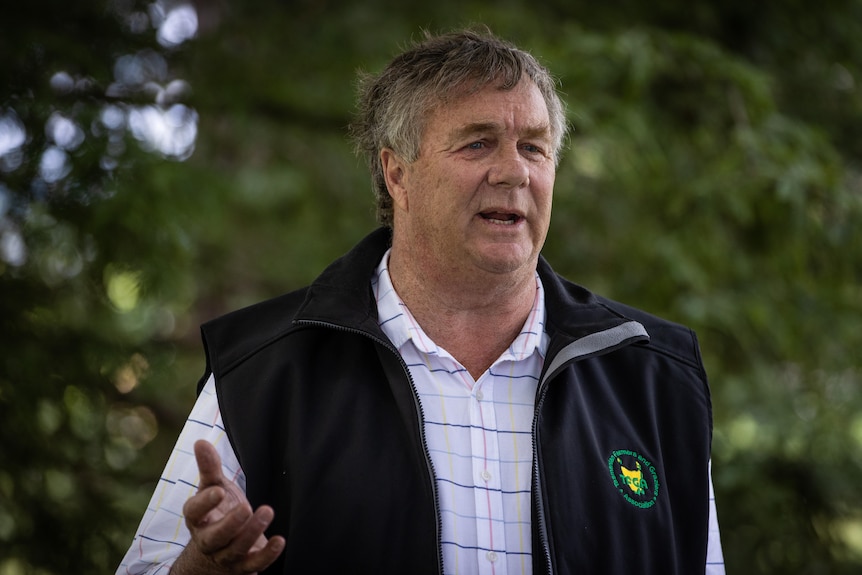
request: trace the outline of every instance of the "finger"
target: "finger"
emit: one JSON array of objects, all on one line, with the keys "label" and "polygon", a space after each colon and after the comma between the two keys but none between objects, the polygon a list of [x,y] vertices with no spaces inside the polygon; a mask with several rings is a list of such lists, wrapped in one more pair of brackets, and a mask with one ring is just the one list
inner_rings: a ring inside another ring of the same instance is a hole
[{"label": "finger", "polygon": [[274,536],[267,540],[263,533],[273,521],[274,513],[271,507],[265,505],[258,508],[248,522],[242,534],[234,541],[243,554],[240,565],[242,572],[257,572],[265,570],[277,559],[284,549],[286,543],[284,537]]},{"label": "finger", "polygon": [[199,490],[212,485],[223,485],[226,479],[222,473],[221,460],[214,446],[204,440],[197,440],[194,445],[194,452],[200,475]]},{"label": "finger", "polygon": [[193,526],[204,523],[208,516],[222,501],[225,497],[225,490],[217,486],[212,486],[200,491],[188,499],[183,506],[183,514],[190,528]]},{"label": "finger", "polygon": [[[249,524],[253,518],[252,510],[249,505],[241,505],[235,507],[222,518],[208,525],[200,527],[193,536],[199,548],[204,554],[213,555],[219,564],[232,564],[240,560],[249,551],[250,543],[244,546],[241,542],[249,528]],[[262,530],[254,535],[258,538]],[[256,524],[252,524],[252,528],[256,528]]]},{"label": "finger", "polygon": [[231,568],[244,564],[250,553],[257,547],[261,548],[265,547],[267,541],[263,534],[273,517],[272,509],[264,507],[258,509],[253,515],[249,507],[247,515],[240,516],[239,514],[232,513],[230,518],[224,518],[230,521],[230,529],[227,529],[227,521],[224,525],[225,529],[209,533],[199,546],[204,553],[210,553],[214,561],[220,566]]},{"label": "finger", "polygon": [[274,513],[271,507],[267,506],[261,506],[247,519],[240,532],[231,544],[231,547],[235,547],[244,558],[250,551],[254,551],[256,547],[261,547],[265,544],[266,540],[264,533],[272,521]]},{"label": "finger", "polygon": [[279,557],[283,551],[286,543],[284,538],[280,536],[273,536],[267,542],[265,546],[261,549],[250,553],[243,565],[243,571],[252,573],[261,572],[268,568]]}]

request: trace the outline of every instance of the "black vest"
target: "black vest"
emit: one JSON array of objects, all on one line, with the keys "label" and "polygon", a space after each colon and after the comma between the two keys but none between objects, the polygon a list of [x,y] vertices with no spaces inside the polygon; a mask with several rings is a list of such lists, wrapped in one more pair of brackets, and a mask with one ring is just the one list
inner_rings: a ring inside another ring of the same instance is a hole
[{"label": "black vest", "polygon": [[[369,280],[387,245],[387,233],[378,231],[328,268],[312,286],[219,318],[203,326],[209,373],[214,373],[225,428],[247,478],[247,496],[254,507],[266,503],[276,510],[269,534],[282,534],[288,542],[284,553],[266,573],[316,573],[435,574],[442,573],[435,483],[423,437],[420,411],[405,366],[378,326]],[[534,427],[533,511],[532,515],[534,573],[691,575],[704,572],[708,517],[708,466],[712,425],[709,392],[694,333],[687,329],[599,297],[556,276],[542,259],[539,270],[546,291],[547,328],[551,341],[538,394]]]}]

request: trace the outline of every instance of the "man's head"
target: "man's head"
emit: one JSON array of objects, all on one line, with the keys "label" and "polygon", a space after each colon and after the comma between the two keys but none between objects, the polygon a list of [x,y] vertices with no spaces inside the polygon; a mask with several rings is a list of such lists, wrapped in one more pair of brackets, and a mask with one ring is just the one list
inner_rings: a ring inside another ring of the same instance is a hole
[{"label": "man's head", "polygon": [[558,158],[566,130],[564,107],[557,93],[554,80],[549,73],[534,57],[512,45],[487,33],[462,31],[434,37],[430,36],[398,56],[378,76],[367,76],[361,80],[358,117],[351,129],[358,148],[368,159],[377,203],[379,223],[392,227],[393,204],[386,185],[379,155],[384,148],[389,148],[409,163],[417,159],[426,121],[439,108],[456,99],[479,91],[490,86],[508,91],[519,85],[522,79],[527,78],[537,87],[548,110],[554,159]]}]

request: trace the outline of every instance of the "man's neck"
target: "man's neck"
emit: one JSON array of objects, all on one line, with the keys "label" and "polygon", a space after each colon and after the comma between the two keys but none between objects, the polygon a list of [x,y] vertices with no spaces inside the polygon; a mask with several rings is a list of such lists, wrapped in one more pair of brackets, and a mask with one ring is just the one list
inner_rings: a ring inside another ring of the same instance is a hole
[{"label": "man's neck", "polygon": [[463,365],[476,381],[508,347],[521,331],[534,303],[536,287],[534,270],[526,270],[518,274],[487,274],[477,273],[470,276],[447,274],[434,275],[405,264],[393,253],[389,265],[389,271],[395,290],[427,335],[438,345],[445,349]]}]

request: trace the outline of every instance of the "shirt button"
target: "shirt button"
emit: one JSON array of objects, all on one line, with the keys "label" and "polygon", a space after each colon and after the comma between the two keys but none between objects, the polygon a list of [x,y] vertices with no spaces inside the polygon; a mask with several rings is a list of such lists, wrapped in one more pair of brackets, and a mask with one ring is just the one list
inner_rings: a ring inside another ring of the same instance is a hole
[{"label": "shirt button", "polygon": [[486,482],[490,481],[492,476],[491,477],[491,473],[487,470],[483,470],[481,474],[482,479]]},{"label": "shirt button", "polygon": [[476,400],[481,402],[484,398],[484,395],[482,391],[481,390],[477,390],[475,394]]},{"label": "shirt button", "polygon": [[496,562],[498,557],[496,553],[493,551],[487,551],[486,556],[487,560],[492,563]]}]

